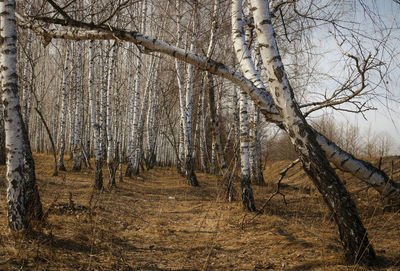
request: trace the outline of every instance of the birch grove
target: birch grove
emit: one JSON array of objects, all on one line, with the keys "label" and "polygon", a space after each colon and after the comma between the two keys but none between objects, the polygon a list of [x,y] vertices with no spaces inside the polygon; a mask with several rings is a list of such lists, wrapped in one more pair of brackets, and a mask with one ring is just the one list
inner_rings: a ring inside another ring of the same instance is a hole
[{"label": "birch grove", "polygon": [[[57,136],[59,170],[81,171],[82,160],[90,168],[90,158],[94,158],[95,165],[93,187],[103,191],[103,172],[107,171],[109,178],[109,189],[117,185],[116,175],[119,164],[119,181],[123,181],[122,171],[125,166],[125,176],[137,181],[143,172],[158,166],[176,166],[191,189],[202,184],[197,179],[198,171],[211,173],[223,188],[224,198],[232,202],[235,197],[234,187],[240,187],[241,203],[246,211],[257,211],[252,185],[266,185],[268,172],[263,171],[268,135],[274,133],[264,124],[271,123],[289,138],[305,172],[321,195],[331,213],[347,258],[351,262],[370,261],[375,258],[375,253],[351,196],[330,163],[342,171],[350,173],[378,191],[382,197],[400,203],[400,186],[380,169],[350,153],[310,125],[310,115],[328,108],[346,111],[350,107],[359,106],[357,114],[367,109],[365,104],[376,87],[369,79],[369,72],[382,67],[378,54],[362,59],[362,54],[343,52],[347,48],[338,42],[341,51],[354,68],[331,98],[325,91],[324,100],[315,101],[307,89],[302,92],[293,73],[314,77],[299,65],[303,52],[291,50],[306,45],[298,40],[309,34],[313,26],[300,24],[314,17],[301,16],[304,9],[293,1],[242,0],[222,1],[131,1],[115,3],[115,10],[105,12],[102,8],[103,1],[78,1],[69,7],[64,7],[56,1],[44,1],[42,8],[34,6],[35,15],[27,16],[27,11],[22,9],[15,14],[22,33],[30,33],[25,45],[26,57],[20,56],[24,80],[17,81],[12,75],[16,73],[14,1],[8,0],[1,4],[2,12],[2,96],[4,115],[0,113],[0,165],[4,154],[1,141],[4,137],[8,164],[7,178],[10,184],[7,195],[10,229],[19,230],[29,226],[27,215],[37,220],[41,215],[40,199],[35,182],[34,166],[28,138],[28,129],[33,150],[44,153],[52,148],[40,120],[29,115],[32,96],[41,102],[41,110],[51,133]],[[74,166],[70,170],[64,165],[68,153]],[[24,198],[23,191],[31,188],[31,198]],[[22,86],[21,113],[18,83]],[[21,175],[17,168],[22,168],[29,173]],[[4,121],[5,137],[1,136]],[[40,70],[50,70],[48,75]],[[36,46],[40,41],[45,47]]]}]

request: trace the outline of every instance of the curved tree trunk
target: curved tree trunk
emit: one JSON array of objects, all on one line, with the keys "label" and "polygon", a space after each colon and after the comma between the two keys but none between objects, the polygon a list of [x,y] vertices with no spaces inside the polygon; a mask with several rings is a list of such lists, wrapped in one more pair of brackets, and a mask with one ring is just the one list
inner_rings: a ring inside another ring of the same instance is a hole
[{"label": "curved tree trunk", "polygon": [[271,21],[271,17],[267,1],[261,0],[251,0],[257,32],[257,35],[260,47],[261,55],[268,78],[272,96],[276,106],[282,119],[283,125],[291,140],[294,145],[305,170],[315,185],[321,193],[327,205],[331,211],[338,228],[341,241],[345,251],[346,258],[353,263],[365,260],[367,261],[375,259],[375,253],[369,242],[366,231],[360,219],[354,202],[336,174],[330,165],[323,150],[317,142],[315,133],[306,121],[299,108],[290,85],[280,56]]}]

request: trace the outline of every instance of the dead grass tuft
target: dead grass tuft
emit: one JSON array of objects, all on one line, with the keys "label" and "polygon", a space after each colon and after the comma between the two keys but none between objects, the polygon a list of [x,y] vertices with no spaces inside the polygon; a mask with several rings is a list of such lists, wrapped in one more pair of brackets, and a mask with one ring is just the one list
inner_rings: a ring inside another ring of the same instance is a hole
[{"label": "dead grass tuft", "polygon": [[[93,171],[85,169],[81,172],[60,172],[60,176],[52,177],[52,160],[50,156],[40,154],[35,156],[38,180],[47,222],[40,226],[30,239],[9,233],[7,229],[6,208],[0,209],[0,270],[243,270],[400,270],[400,219],[399,208],[385,209],[378,195],[359,181],[347,174],[339,173],[351,192],[380,259],[376,266],[366,267],[344,265],[341,248],[331,216],[319,195],[298,165],[294,167],[283,181],[281,191],[285,196],[287,206],[281,196],[277,195],[270,200],[261,214],[244,213],[239,202],[229,203],[224,201],[217,177],[199,173],[197,178],[202,186],[195,188],[187,186],[185,180],[177,174],[175,168],[158,168],[141,174],[140,179],[126,179],[111,191],[96,192],[92,190]],[[267,185],[263,187],[254,186],[256,205],[260,208],[275,190],[280,171],[288,165],[291,161],[280,161],[268,166],[264,173]],[[393,178],[400,182],[400,159],[395,157],[383,159],[383,169],[390,174],[392,161],[394,165]],[[5,207],[5,186],[0,185],[1,197],[0,205]],[[5,173],[5,167],[0,167],[0,184]],[[73,168],[67,160],[67,168]]]}]

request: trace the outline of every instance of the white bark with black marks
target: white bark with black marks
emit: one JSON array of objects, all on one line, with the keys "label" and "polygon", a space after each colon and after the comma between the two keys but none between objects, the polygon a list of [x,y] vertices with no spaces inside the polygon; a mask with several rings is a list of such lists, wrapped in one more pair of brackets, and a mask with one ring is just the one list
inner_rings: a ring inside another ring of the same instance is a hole
[{"label": "white bark with black marks", "polygon": [[100,126],[98,122],[96,105],[95,94],[95,80],[94,76],[95,76],[94,70],[95,46],[95,41],[90,41],[89,44],[89,104],[91,116],[91,123],[93,131],[94,143],[95,172],[95,178],[94,185],[95,189],[100,190],[103,188],[102,162],[102,157],[100,135]]},{"label": "white bark with black marks", "polygon": [[81,122],[82,118],[81,114],[82,110],[82,69],[81,65],[82,51],[82,44],[75,43],[74,54],[76,54],[74,59],[75,63],[74,67],[75,79],[75,117],[73,135],[73,156],[74,160],[73,169],[75,171],[80,171],[82,166],[81,143],[82,134],[81,131]]},{"label": "white bark with black marks", "polygon": [[58,162],[59,170],[64,171],[66,170],[64,163],[64,157],[66,145],[66,129],[67,107],[67,91],[68,69],[70,60],[69,58],[70,52],[70,48],[69,41],[67,41],[65,57],[64,64],[62,81],[61,88],[62,95],[61,98],[60,127],[60,138],[59,143],[60,141],[59,161]]},{"label": "white bark with black marks", "polygon": [[37,188],[35,176],[35,169],[26,128],[22,119],[18,87],[17,64],[17,50],[16,45],[17,39],[16,32],[15,9],[15,0],[8,0],[0,2],[1,25],[0,28],[0,37],[2,42],[0,58],[2,101],[4,108],[5,144],[7,155],[7,169],[6,178],[8,182],[7,195],[7,212],[9,229],[12,231],[27,229],[30,225],[31,220],[42,218],[42,209],[39,194]]},{"label": "white bark with black marks", "polygon": [[316,135],[304,118],[295,99],[293,91],[289,83],[281,58],[276,40],[274,31],[271,20],[271,16],[268,5],[268,1],[262,0],[251,0],[253,13],[261,55],[266,73],[268,77],[269,86],[276,107],[282,119],[282,123],[291,140],[294,145],[305,170],[322,195],[325,201],[332,213],[338,228],[341,241],[345,251],[346,258],[353,263],[372,260],[375,258],[375,253],[369,242],[366,231],[360,219],[354,202],[351,198],[346,189],[330,165],[325,155],[316,139]]},{"label": "white bark with black marks", "polygon": [[241,189],[242,203],[244,208],[249,211],[257,211],[254,203],[254,198],[250,178],[249,150],[248,117],[247,107],[248,109],[247,93],[241,90],[239,98],[239,105],[240,137],[240,163],[241,167],[240,174]]}]

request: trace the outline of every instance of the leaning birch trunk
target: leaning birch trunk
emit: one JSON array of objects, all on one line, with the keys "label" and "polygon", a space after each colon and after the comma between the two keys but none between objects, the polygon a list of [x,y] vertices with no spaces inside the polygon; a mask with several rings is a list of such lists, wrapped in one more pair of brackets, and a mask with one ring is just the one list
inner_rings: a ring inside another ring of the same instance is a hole
[{"label": "leaning birch trunk", "polygon": [[1,76],[2,102],[4,106],[4,117],[5,135],[7,154],[7,170],[6,177],[8,182],[7,197],[8,224],[11,231],[15,231],[27,229],[31,226],[31,221],[42,219],[42,208],[35,177],[35,169],[28,136],[26,128],[23,122],[20,107],[20,100],[18,90],[16,47],[17,40],[16,35],[15,4],[15,0],[0,1],[1,26],[0,35],[2,42],[0,58]]},{"label": "leaning birch trunk", "polygon": [[103,187],[102,162],[102,157],[100,137],[100,126],[97,120],[97,114],[95,98],[94,83],[94,62],[95,54],[94,41],[90,41],[89,46],[89,102],[91,117],[91,122],[93,131],[94,141],[94,147],[95,169],[95,173],[94,188],[100,191]]},{"label": "leaning birch trunk", "polygon": [[369,242],[366,231],[360,219],[354,202],[336,174],[330,165],[321,146],[317,143],[316,134],[308,124],[303,116],[295,99],[293,91],[290,85],[280,56],[271,21],[271,16],[268,5],[268,1],[262,0],[251,0],[253,13],[261,55],[267,75],[272,96],[279,113],[282,119],[283,125],[291,140],[294,145],[305,170],[315,185],[321,193],[327,205],[331,211],[338,228],[341,241],[345,251],[346,258],[353,263],[357,263],[361,261],[367,261],[375,259],[375,253]]},{"label": "leaning birch trunk", "polygon": [[70,48],[69,43],[67,40],[67,45],[64,65],[62,83],[62,88],[61,109],[60,134],[60,143],[59,160],[58,162],[59,170],[64,171],[66,170],[64,163],[64,157],[66,141],[66,137],[65,133],[66,129],[67,105],[67,84],[68,72],[69,60]]},{"label": "leaning birch trunk", "polygon": [[321,134],[317,134],[317,141],[325,152],[330,161],[341,170],[349,173],[363,181],[370,186],[377,190],[383,198],[398,204],[400,201],[400,186],[398,183],[394,183],[393,180],[389,179],[386,173],[367,162],[356,158],[339,147]]}]

